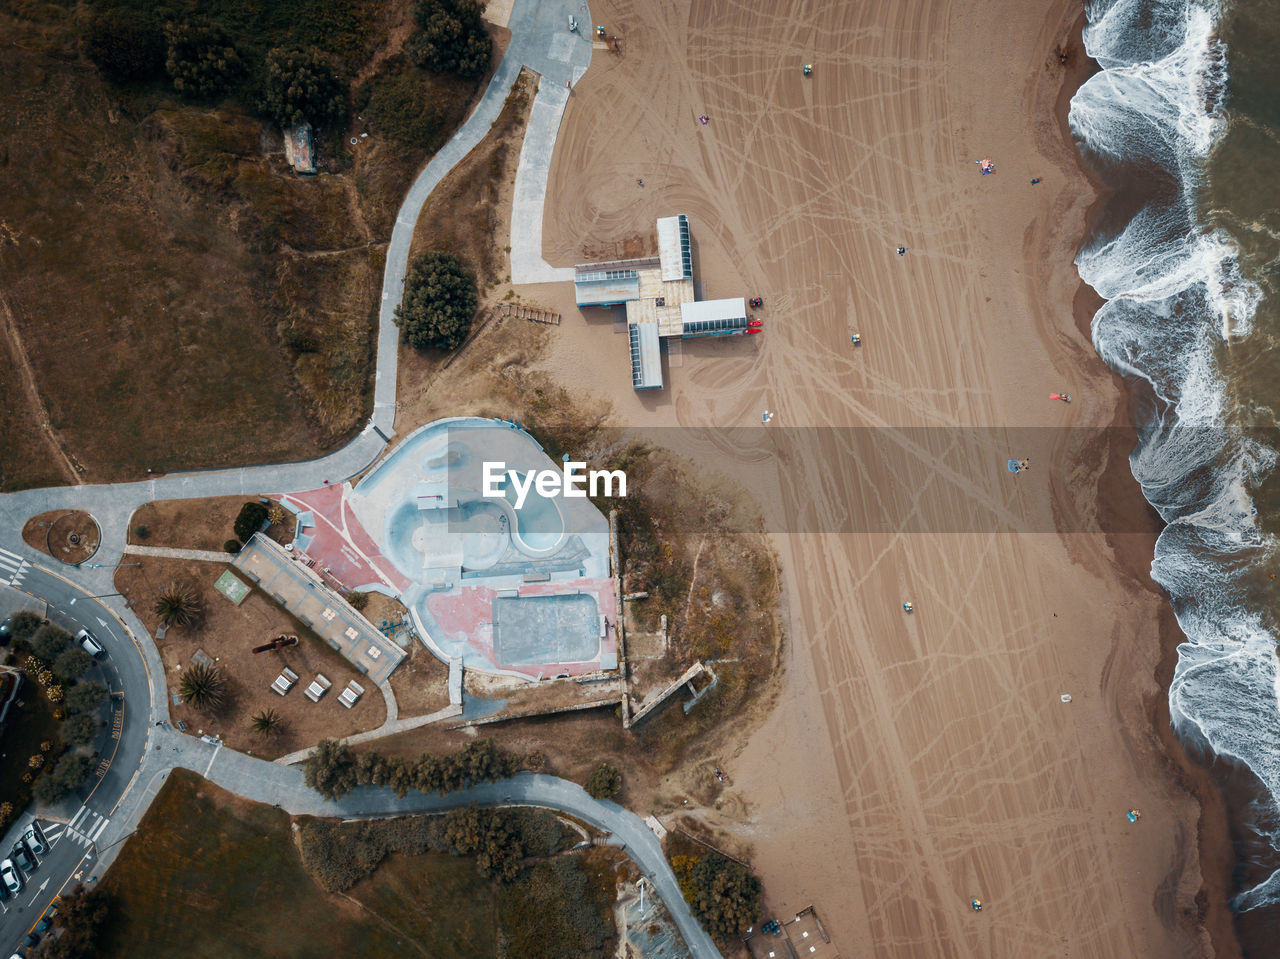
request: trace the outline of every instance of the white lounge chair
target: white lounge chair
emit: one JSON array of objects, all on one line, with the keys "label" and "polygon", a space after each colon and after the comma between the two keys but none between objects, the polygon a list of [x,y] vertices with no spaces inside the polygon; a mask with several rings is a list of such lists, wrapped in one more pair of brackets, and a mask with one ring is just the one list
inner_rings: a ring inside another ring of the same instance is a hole
[{"label": "white lounge chair", "polygon": [[297,674],[286,666],[275,680],[271,686],[272,690],[283,696],[287,694],[296,683],[298,678]]},{"label": "white lounge chair", "polygon": [[331,682],[321,674],[317,674],[315,679],[308,687],[305,692],[305,695],[314,702],[318,702],[328,690],[331,686]]},{"label": "white lounge chair", "polygon": [[363,687],[355,681],[351,681],[340,695],[339,700],[343,706],[349,709],[353,707],[365,691]]}]

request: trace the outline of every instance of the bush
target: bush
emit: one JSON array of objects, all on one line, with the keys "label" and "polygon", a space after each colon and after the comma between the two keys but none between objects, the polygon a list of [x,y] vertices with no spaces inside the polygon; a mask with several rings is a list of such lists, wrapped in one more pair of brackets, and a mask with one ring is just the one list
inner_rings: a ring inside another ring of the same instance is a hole
[{"label": "bush", "polygon": [[759,879],[740,864],[714,853],[696,857],[679,855],[672,858],[672,865],[682,892],[692,911],[712,935],[725,940],[754,925],[759,916],[762,886]]},{"label": "bush", "polygon": [[80,648],[70,648],[59,654],[54,661],[52,669],[56,677],[64,683],[77,679],[96,663],[94,659],[88,652]]},{"label": "bush", "polygon": [[341,823],[318,820],[306,820],[301,828],[299,845],[303,865],[321,887],[330,892],[341,892],[371,874],[389,853],[396,852],[408,855],[420,855],[429,851],[446,853],[452,850],[445,836],[445,816],[415,816],[363,823]]},{"label": "bush", "polygon": [[104,685],[98,682],[79,683],[65,693],[64,705],[68,713],[91,713],[107,699],[108,691]]},{"label": "bush", "polygon": [[165,67],[166,45],[163,29],[158,19],[143,12],[122,8],[110,8],[95,12],[88,26],[85,37],[85,53],[107,79],[119,82],[148,80],[162,75]]},{"label": "bush", "polygon": [[401,60],[402,69],[375,76],[360,89],[357,100],[361,113],[373,131],[393,139],[408,147],[434,151],[441,145],[446,119],[445,112],[433,96],[423,73]]},{"label": "bush", "polygon": [[237,52],[221,28],[204,20],[166,24],[165,33],[167,49],[165,66],[175,89],[186,97],[199,99],[216,97],[226,92],[243,74],[244,68]]},{"label": "bush", "polygon": [[589,776],[584,786],[587,793],[595,799],[609,799],[617,795],[622,785],[622,776],[617,769],[606,763],[601,763]]},{"label": "bush", "polygon": [[259,531],[268,519],[268,509],[264,504],[254,501],[248,501],[242,507],[233,524],[233,530],[237,538],[241,541],[247,543],[255,533]]},{"label": "bush", "polygon": [[97,942],[101,928],[108,915],[110,904],[109,894],[101,886],[94,886],[91,891],[81,884],[62,897],[58,907],[56,923],[62,930],[61,934],[44,940],[33,955],[34,959],[92,959],[102,954]]},{"label": "bush", "polygon": [[519,875],[524,856],[524,845],[518,818],[513,811],[505,809],[482,809],[472,805],[449,813],[446,817],[445,839],[462,855],[475,855],[477,864],[485,875],[509,883]]},{"label": "bush", "polygon": [[30,640],[31,650],[43,663],[53,663],[69,646],[73,637],[67,632],[54,624],[45,624],[37,630]]},{"label": "bush", "polygon": [[20,610],[12,615],[9,619],[10,630],[9,637],[14,643],[28,644],[37,632],[44,624],[43,618],[28,610]]},{"label": "bush", "polygon": [[273,48],[267,55],[266,70],[259,107],[281,126],[287,128],[307,121],[317,127],[329,124],[338,125],[346,115],[346,85],[331,62],[318,48],[304,49]]},{"label": "bush", "polygon": [[488,68],[492,53],[492,42],[482,19],[483,5],[475,0],[422,0],[414,7],[414,18],[422,29],[410,36],[405,45],[406,52],[415,63],[436,73],[452,72],[468,78],[479,76]]},{"label": "bush", "polygon": [[406,281],[404,301],[395,311],[395,318],[407,341],[416,348],[452,350],[461,344],[469,332],[478,304],[475,277],[451,253],[435,252],[416,256],[411,263]]},{"label": "bush", "polygon": [[140,525],[135,528],[134,532],[136,537],[141,540],[146,540],[150,534],[149,528],[145,525]]},{"label": "bush", "polygon": [[85,783],[94,771],[95,763],[90,757],[81,755],[65,755],[53,768],[47,771],[37,780],[33,789],[33,794],[37,801],[46,804],[55,804]]},{"label": "bush", "polygon": [[196,662],[185,669],[179,684],[179,691],[184,700],[194,707],[212,712],[217,710],[224,702],[226,691],[226,681],[217,666]]},{"label": "bush", "polygon": [[307,785],[329,799],[340,799],[357,784],[355,773],[355,760],[349,747],[335,740],[322,740],[304,761],[304,779]]},{"label": "bush", "polygon": [[370,597],[367,592],[351,592],[347,597],[348,603],[357,611],[363,612],[369,606]]},{"label": "bush", "polygon": [[[592,883],[583,867],[581,856],[559,858],[537,865],[518,882],[499,891],[498,902],[501,928],[510,932],[509,954],[538,959],[604,959],[606,943],[613,929],[610,919],[608,893],[599,882]],[[610,879],[607,891],[613,891]]]},{"label": "bush", "polygon": [[66,743],[73,745],[86,745],[93,741],[101,727],[99,720],[93,716],[82,713],[78,713],[70,716],[62,723],[60,736]]},{"label": "bush", "polygon": [[243,546],[238,539],[229,539],[224,542],[223,549],[229,554],[237,554]]}]

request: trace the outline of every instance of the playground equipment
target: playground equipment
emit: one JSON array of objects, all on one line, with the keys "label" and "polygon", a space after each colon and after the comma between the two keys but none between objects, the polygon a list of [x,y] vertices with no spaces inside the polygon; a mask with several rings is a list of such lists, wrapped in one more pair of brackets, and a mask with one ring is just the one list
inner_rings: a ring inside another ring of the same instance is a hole
[{"label": "playground equipment", "polygon": [[298,644],[299,640],[297,635],[290,634],[279,636],[265,644],[252,649],[252,653],[256,654],[268,651],[274,651],[294,646]]}]

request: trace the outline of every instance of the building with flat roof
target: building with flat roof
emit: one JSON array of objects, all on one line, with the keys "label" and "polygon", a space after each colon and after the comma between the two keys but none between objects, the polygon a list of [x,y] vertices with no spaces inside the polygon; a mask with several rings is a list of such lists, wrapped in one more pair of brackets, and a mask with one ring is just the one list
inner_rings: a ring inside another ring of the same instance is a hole
[{"label": "building with flat roof", "polygon": [[700,301],[695,296],[692,245],[687,215],[681,214],[656,220],[659,256],[576,265],[575,269],[575,297],[579,308],[625,306],[631,357],[633,387],[637,390],[663,389],[661,340],[668,337],[690,338],[712,336],[739,335],[755,332],[746,310],[745,297]]}]

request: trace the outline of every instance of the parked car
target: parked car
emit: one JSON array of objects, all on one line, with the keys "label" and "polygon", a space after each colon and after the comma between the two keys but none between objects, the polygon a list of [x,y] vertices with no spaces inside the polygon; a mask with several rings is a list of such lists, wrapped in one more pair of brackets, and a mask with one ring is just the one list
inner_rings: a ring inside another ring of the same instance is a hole
[{"label": "parked car", "polygon": [[57,914],[57,908],[52,908],[39,920],[34,928],[34,931],[41,934],[47,933],[53,927],[54,918]]},{"label": "parked car", "polygon": [[11,859],[5,859],[0,864],[0,883],[13,895],[20,893],[23,887],[23,879]]},{"label": "parked car", "polygon": [[0,646],[8,645],[12,635],[12,616],[4,619],[0,624]]},{"label": "parked car", "polygon": [[33,949],[39,945],[41,940],[40,936],[33,932],[29,932],[23,939],[23,944],[29,949]]},{"label": "parked car", "polygon": [[47,855],[49,850],[49,845],[41,827],[37,821],[33,821],[24,833],[22,839],[30,851],[34,854]]},{"label": "parked car", "polygon": [[88,629],[81,629],[76,635],[76,639],[82,648],[96,658],[102,658],[106,655],[106,651],[93,634]]},{"label": "parked car", "polygon": [[11,852],[11,858],[21,870],[27,873],[31,873],[37,868],[38,860],[30,852],[27,848],[24,842],[20,840],[13,845]]}]

